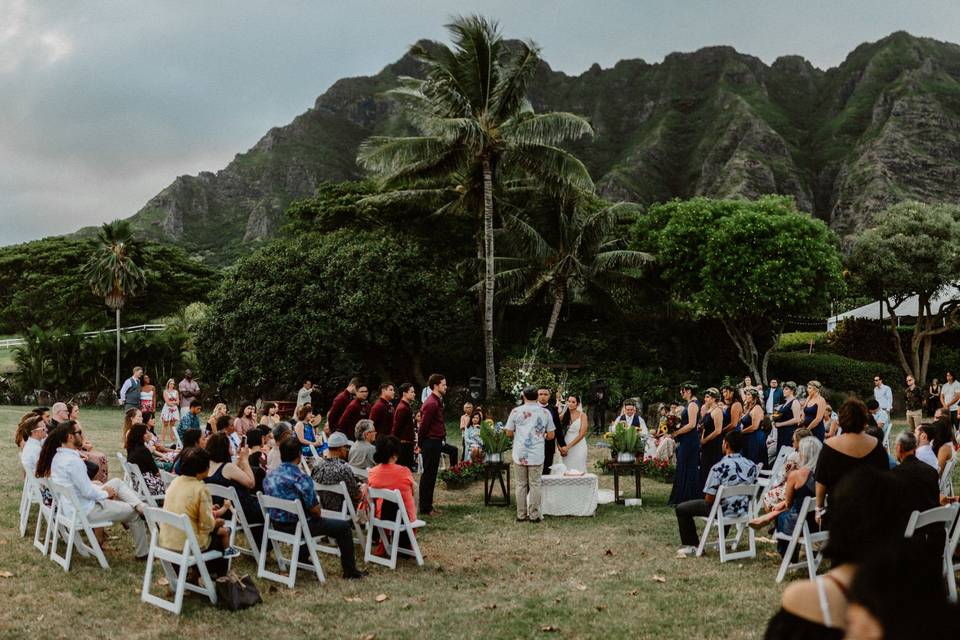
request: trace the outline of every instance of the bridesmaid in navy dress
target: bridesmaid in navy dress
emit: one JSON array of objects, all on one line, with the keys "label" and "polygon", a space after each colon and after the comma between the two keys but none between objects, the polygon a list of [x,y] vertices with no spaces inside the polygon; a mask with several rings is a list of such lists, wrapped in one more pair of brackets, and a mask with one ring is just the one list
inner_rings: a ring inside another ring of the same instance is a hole
[{"label": "bridesmaid in navy dress", "polygon": [[824,419],[827,414],[827,404],[825,399],[822,395],[822,384],[815,380],[807,383],[807,390],[808,398],[805,406],[803,410],[804,414],[804,426],[811,430],[812,434],[816,437],[823,443],[825,436],[825,428]]},{"label": "bridesmaid in navy dress", "polygon": [[702,424],[702,432],[700,441],[701,455],[699,472],[701,489],[705,485],[711,469],[723,457],[722,446],[722,433],[724,422],[724,413],[720,403],[720,392],[715,388],[711,388],[704,392],[704,402],[701,408]]},{"label": "bridesmaid in navy dress", "polygon": [[699,482],[699,468],[700,439],[697,430],[700,407],[700,403],[694,392],[694,385],[686,382],[680,389],[682,397],[686,404],[681,414],[680,427],[672,434],[677,446],[676,451],[677,465],[672,489],[668,504],[675,505],[691,500],[702,498],[703,484]]},{"label": "bridesmaid in navy dress", "polygon": [[764,413],[759,394],[756,389],[745,390],[746,402],[745,412],[740,421],[740,429],[744,436],[744,446],[743,455],[748,459],[757,464],[762,464],[766,469],[768,465],[767,448],[766,444],[767,434],[762,427]]},{"label": "bridesmaid in navy dress", "polygon": [[726,385],[721,388],[721,393],[723,401],[723,433],[733,430],[739,430],[740,424],[744,409],[739,390],[729,385]]},{"label": "bridesmaid in navy dress", "polygon": [[784,402],[781,408],[779,418],[774,424],[777,435],[777,453],[785,446],[792,446],[795,429],[803,422],[803,412],[798,401],[795,396],[797,388],[796,382],[785,382],[783,386]]}]

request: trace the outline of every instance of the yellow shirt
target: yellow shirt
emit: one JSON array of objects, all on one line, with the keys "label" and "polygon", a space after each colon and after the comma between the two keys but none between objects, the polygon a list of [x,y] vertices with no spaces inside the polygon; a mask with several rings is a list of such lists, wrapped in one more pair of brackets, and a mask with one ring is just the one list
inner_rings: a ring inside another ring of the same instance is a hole
[{"label": "yellow shirt", "polygon": [[[164,500],[164,510],[178,515],[185,514],[190,521],[201,551],[208,547],[215,522],[212,512],[213,505],[211,496],[205,484],[193,476],[177,476],[167,489]],[[159,546],[173,550],[182,550],[186,538],[183,531],[161,523],[159,533]]]}]

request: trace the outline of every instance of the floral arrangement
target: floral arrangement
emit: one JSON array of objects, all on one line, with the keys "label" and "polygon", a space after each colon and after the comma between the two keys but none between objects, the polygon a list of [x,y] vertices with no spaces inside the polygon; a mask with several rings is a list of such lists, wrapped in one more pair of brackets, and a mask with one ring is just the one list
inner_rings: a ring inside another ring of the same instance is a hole
[{"label": "floral arrangement", "polygon": [[[672,482],[676,469],[675,465],[669,464],[666,460],[650,458],[638,461],[643,477],[650,478],[663,482]],[[615,460],[607,458],[599,460],[594,464],[595,468],[599,474],[611,474]]]},{"label": "floral arrangement", "polygon": [[502,424],[499,423],[495,426],[492,419],[486,419],[481,423],[479,436],[485,453],[490,454],[501,454],[511,448],[512,444],[511,440],[504,429]]},{"label": "floral arrangement", "polygon": [[623,422],[618,422],[615,426],[613,431],[609,431],[604,434],[604,439],[609,443],[615,454],[624,453],[632,453],[640,457],[643,455],[646,444],[646,439],[636,427],[628,426]]},{"label": "floral arrangement", "polygon": [[481,478],[483,474],[483,468],[482,459],[477,461],[471,460],[462,461],[455,465],[440,472],[438,476],[441,480],[447,484],[454,485],[463,485]]}]

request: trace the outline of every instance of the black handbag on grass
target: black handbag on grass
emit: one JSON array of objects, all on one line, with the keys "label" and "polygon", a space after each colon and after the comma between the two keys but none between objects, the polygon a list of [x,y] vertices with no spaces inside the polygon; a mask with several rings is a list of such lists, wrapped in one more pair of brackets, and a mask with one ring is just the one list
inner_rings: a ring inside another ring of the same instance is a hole
[{"label": "black handbag on grass", "polygon": [[215,584],[218,608],[234,611],[248,608],[262,602],[261,596],[252,578],[248,575],[239,576],[231,571],[228,575],[217,578]]}]

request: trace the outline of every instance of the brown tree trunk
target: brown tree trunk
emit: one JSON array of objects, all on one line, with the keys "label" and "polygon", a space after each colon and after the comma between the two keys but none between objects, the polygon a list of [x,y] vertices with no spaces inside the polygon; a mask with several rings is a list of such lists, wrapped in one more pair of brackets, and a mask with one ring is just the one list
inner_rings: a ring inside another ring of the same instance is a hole
[{"label": "brown tree trunk", "polygon": [[565,300],[565,286],[558,286],[555,293],[555,299],[546,331],[545,338],[546,345],[549,346],[553,338],[563,304]]},{"label": "brown tree trunk", "polygon": [[494,353],[494,285],[495,281],[494,262],[494,231],[493,190],[492,167],[489,158],[484,156],[482,160],[484,187],[484,204],[483,221],[484,243],[484,260],[483,331],[485,356],[486,398],[489,402],[494,398],[497,386]]}]

